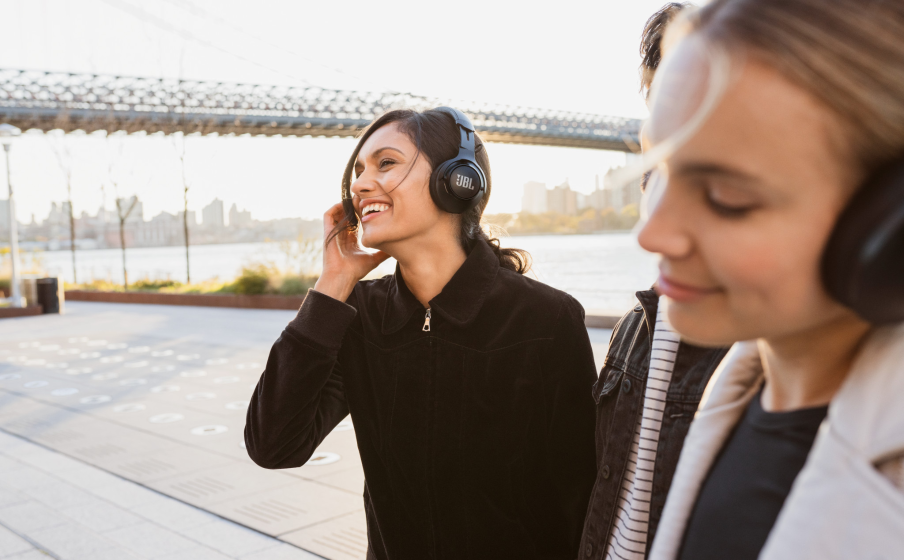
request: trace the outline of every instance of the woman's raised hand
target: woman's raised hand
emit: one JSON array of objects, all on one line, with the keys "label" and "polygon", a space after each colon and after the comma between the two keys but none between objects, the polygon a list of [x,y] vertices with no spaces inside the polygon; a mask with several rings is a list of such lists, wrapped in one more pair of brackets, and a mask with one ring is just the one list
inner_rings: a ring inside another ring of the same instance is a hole
[{"label": "woman's raised hand", "polygon": [[[323,250],[323,271],[314,288],[317,291],[341,301],[347,300],[357,282],[390,256],[382,251],[370,254],[360,248],[355,234],[343,229]],[[336,203],[323,216],[324,239],[328,239],[331,233],[344,217],[343,203]]]}]

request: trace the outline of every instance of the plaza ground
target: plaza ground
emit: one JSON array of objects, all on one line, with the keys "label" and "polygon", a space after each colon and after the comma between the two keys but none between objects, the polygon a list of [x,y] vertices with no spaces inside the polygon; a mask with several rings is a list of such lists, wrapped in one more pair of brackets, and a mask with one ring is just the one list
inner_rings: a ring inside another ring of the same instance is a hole
[{"label": "plaza ground", "polygon": [[[58,558],[64,560],[116,558],[287,560],[303,559],[364,560],[367,542],[362,499],[364,480],[351,423],[347,418],[322,444],[310,462],[301,468],[269,472],[254,465],[244,451],[243,432],[247,403],[272,343],[295,312],[142,305],[68,302],[65,314],[0,320],[0,506],[0,559]],[[598,365],[602,361],[611,331],[589,329]]]}]

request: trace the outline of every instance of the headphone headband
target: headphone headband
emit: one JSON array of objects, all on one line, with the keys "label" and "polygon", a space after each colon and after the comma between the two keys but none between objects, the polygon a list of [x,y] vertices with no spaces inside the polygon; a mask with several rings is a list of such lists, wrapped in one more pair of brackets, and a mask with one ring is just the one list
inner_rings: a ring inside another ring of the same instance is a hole
[{"label": "headphone headband", "polygon": [[457,109],[445,106],[436,108],[437,111],[445,112],[454,118],[456,124],[459,128],[461,137],[459,153],[456,159],[475,159],[475,141],[474,136],[475,130],[469,118],[463,113]]}]

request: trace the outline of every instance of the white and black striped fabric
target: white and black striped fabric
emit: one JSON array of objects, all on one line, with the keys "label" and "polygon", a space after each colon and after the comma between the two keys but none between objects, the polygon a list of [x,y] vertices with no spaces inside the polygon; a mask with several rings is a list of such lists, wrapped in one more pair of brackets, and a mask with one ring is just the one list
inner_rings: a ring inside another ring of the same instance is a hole
[{"label": "white and black striped fabric", "polygon": [[606,558],[610,560],[644,560],[647,545],[649,513],[654,467],[664,407],[680,339],[663,317],[663,304],[659,304],[653,338],[651,358],[643,404],[643,414],[636,427],[634,438],[619,496],[618,512],[609,541]]}]

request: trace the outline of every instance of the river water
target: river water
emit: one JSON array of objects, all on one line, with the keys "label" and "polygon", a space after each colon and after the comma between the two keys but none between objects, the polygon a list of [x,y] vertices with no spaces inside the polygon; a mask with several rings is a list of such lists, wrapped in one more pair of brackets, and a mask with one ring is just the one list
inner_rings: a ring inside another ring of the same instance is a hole
[{"label": "river water", "polygon": [[[656,276],[655,257],[640,249],[632,233],[608,233],[595,235],[550,235],[503,238],[503,245],[529,250],[534,262],[532,277],[569,293],[578,299],[588,311],[623,311],[633,305],[635,291],[650,287]],[[277,243],[249,243],[245,244],[205,245],[190,247],[190,260],[193,282],[214,279],[229,280],[237,275],[242,266],[268,262],[284,268],[289,261],[283,248]],[[183,247],[129,248],[126,254],[129,276],[132,281],[143,278],[185,280],[185,253]],[[78,280],[105,279],[122,283],[122,259],[120,249],[77,251]],[[35,255],[45,272],[72,281],[71,254],[67,251],[48,251]],[[388,274],[394,270],[394,261],[387,261],[376,271]]]}]

